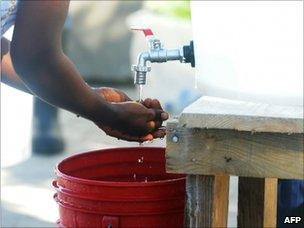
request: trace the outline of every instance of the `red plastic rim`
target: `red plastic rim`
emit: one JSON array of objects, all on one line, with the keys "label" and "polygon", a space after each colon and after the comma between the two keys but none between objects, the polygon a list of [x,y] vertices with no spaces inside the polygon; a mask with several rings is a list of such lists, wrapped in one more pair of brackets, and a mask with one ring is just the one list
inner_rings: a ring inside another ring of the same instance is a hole
[{"label": "red plastic rim", "polygon": [[[64,159],[59,163],[56,165],[55,169],[55,173],[58,177],[75,182],[88,185],[107,186],[117,186],[138,187],[152,186],[168,184],[169,185],[182,180],[185,180],[185,176],[183,177],[179,177],[165,180],[161,180],[145,182],[130,182],[114,181],[94,180],[90,180],[69,175],[65,174],[66,173],[61,172],[60,168],[61,164],[68,161],[69,160],[79,156],[85,156],[89,154],[95,153],[103,151],[117,151],[118,148],[108,148],[106,149],[102,149],[86,152],[78,153],[74,155],[68,157]],[[146,149],[158,151],[161,150],[159,149],[163,150],[166,148],[154,147],[144,147],[141,149]],[[121,150],[137,150],[140,148],[136,147],[122,147],[118,149]],[[176,174],[177,176],[182,174]]]}]

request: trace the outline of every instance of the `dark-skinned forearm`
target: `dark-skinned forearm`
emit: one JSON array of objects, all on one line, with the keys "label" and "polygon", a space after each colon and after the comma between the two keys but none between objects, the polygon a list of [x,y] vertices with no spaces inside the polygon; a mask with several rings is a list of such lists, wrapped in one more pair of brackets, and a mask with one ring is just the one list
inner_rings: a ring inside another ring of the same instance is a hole
[{"label": "dark-skinned forearm", "polygon": [[76,68],[64,54],[62,50],[62,42],[61,44],[63,26],[68,12],[69,1],[20,1],[17,13],[13,38],[11,44],[11,54],[15,70],[27,87],[37,96],[49,103],[80,115],[95,122],[100,122],[108,126],[116,113],[112,110],[113,106],[92,90],[84,81]]},{"label": "dark-skinned forearm", "polygon": [[23,81],[30,90],[36,95],[45,101],[51,104],[67,110],[93,121],[105,122],[103,124],[108,124],[113,116],[111,104],[107,102],[95,93],[84,81],[70,60],[62,53],[55,56],[47,55],[36,56],[38,58],[30,59],[20,59],[16,61],[15,68]]}]

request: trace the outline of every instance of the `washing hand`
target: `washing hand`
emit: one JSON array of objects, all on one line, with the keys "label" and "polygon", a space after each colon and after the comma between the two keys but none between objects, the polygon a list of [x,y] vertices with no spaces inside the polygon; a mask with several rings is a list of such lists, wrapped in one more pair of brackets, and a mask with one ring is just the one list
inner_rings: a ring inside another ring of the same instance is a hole
[{"label": "washing hand", "polygon": [[162,112],[158,121],[157,120],[152,123],[152,127],[154,123],[154,130],[153,135],[152,133],[153,138],[163,138],[166,134],[166,128],[163,126],[162,125],[163,121],[166,121],[169,117],[168,113],[165,112],[161,106],[160,102],[156,99],[154,99],[148,98],[143,101],[140,102],[146,107],[150,109],[152,109],[161,110]]},{"label": "washing hand", "polygon": [[158,100],[149,98],[139,103],[131,101],[129,97],[121,91],[115,89],[109,88],[99,88],[94,90],[110,103],[114,111],[112,121],[110,121],[110,124],[105,125],[98,122],[94,123],[109,135],[117,138],[129,141],[134,141],[141,142],[148,141],[152,140],[156,138],[163,138],[166,132],[164,127],[162,127],[162,122],[168,119],[168,114],[164,112]]}]

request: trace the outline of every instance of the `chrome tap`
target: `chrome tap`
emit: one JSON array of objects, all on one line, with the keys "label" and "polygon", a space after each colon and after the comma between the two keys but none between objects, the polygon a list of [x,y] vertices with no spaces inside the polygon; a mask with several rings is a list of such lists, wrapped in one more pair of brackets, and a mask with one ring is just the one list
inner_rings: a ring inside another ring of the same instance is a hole
[{"label": "chrome tap", "polygon": [[183,63],[191,63],[191,67],[195,67],[194,52],[193,45],[193,41],[190,42],[190,45],[186,45],[176,49],[165,49],[159,39],[155,37],[151,29],[149,28],[133,27],[130,29],[137,31],[142,31],[145,36],[149,46],[149,50],[142,52],[138,55],[137,65],[132,65],[132,69],[135,73],[134,78],[134,84],[141,85],[146,84],[146,77],[147,73],[151,71],[151,67],[147,65],[148,61],[152,63],[160,63],[164,62],[177,60]]}]

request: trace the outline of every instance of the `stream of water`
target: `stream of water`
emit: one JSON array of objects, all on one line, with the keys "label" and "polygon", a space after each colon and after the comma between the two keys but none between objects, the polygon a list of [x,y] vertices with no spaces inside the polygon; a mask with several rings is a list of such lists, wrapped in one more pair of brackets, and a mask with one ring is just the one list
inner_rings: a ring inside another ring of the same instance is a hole
[{"label": "stream of water", "polygon": [[[141,85],[138,85],[138,97],[140,103],[143,99],[143,85],[139,84]],[[143,143],[139,143],[139,146],[143,146]]]},{"label": "stream of water", "polygon": [[138,90],[139,102],[142,101],[143,97],[143,85],[138,85]]}]

